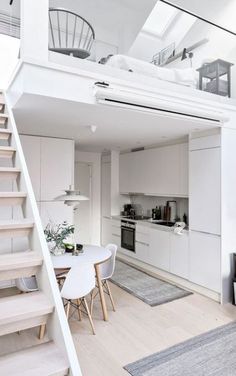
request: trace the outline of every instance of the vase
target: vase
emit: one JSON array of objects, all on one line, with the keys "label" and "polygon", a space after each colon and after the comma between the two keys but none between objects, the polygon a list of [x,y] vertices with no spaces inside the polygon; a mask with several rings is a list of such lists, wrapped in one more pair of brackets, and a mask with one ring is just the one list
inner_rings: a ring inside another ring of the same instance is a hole
[{"label": "vase", "polygon": [[57,256],[61,255],[65,253],[65,249],[59,246],[56,242],[52,241],[53,242],[49,242],[48,245],[50,251],[53,255]]}]

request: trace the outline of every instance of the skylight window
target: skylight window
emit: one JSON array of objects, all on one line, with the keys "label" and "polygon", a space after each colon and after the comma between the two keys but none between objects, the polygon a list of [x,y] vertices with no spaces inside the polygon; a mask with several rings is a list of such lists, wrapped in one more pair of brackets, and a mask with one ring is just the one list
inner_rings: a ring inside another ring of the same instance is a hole
[{"label": "skylight window", "polygon": [[145,23],[142,30],[149,33],[153,34],[157,36],[162,37],[165,33],[167,29],[176,16],[178,12],[176,9],[160,1],[157,1],[157,2],[151,13]]}]

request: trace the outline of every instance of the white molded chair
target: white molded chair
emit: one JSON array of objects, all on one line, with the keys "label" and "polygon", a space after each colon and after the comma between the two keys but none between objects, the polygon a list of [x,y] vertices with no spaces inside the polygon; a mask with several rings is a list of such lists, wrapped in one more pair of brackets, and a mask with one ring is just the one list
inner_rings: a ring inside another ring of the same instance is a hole
[{"label": "white molded chair", "polygon": [[[90,264],[82,264],[72,268],[68,273],[62,288],[61,293],[62,298],[66,301],[65,308],[66,306],[66,315],[68,320],[71,306],[78,310],[79,320],[81,321],[82,317],[81,312],[87,314],[91,325],[93,334],[95,334],[95,329],[85,296],[89,294],[94,289],[95,285],[95,276],[94,265]],[[74,301],[78,301],[76,305]],[[84,307],[84,311],[80,310]]]},{"label": "white molded chair", "polygon": [[[103,288],[104,292],[109,296],[112,306],[114,312],[115,311],[115,307],[114,302],[111,291],[108,281],[112,276],[114,272],[115,266],[115,262],[117,250],[118,249],[117,245],[113,244],[109,244],[105,247],[111,251],[111,257],[105,262],[99,265],[100,269],[100,274]],[[91,296],[91,302],[90,309],[92,315],[92,313],[94,300],[98,293],[97,291],[94,295],[92,291]]]}]

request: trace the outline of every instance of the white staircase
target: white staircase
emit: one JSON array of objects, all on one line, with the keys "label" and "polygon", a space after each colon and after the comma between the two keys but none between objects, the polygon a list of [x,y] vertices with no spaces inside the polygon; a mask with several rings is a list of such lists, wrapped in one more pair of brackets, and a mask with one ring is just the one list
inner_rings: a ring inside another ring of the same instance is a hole
[{"label": "white staircase", "polygon": [[[34,346],[25,348],[23,344],[21,351],[9,353],[0,357],[0,375],[5,376],[63,376],[67,375],[82,376],[61,300],[43,231],[26,165],[13,115],[4,95],[0,95],[0,242],[10,239],[11,249],[4,252],[0,251],[0,283],[23,277],[36,276],[38,291],[27,293],[15,293],[10,296],[2,297],[0,292],[0,349],[1,347],[1,336],[8,336],[32,328],[39,327],[39,339],[43,339],[46,330],[48,340]],[[3,207],[11,207],[11,217],[6,220],[1,218]],[[28,249],[21,249],[22,239],[28,240]],[[12,189],[6,190],[6,186]]]}]

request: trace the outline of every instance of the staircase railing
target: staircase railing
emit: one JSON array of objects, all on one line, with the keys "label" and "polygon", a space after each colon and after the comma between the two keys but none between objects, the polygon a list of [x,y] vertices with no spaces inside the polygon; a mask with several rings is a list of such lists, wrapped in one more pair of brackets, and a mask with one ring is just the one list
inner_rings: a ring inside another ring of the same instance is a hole
[{"label": "staircase railing", "polygon": [[17,38],[20,38],[20,18],[11,16],[10,14],[2,12],[0,12],[0,34],[2,34]]},{"label": "staircase railing", "polygon": [[19,136],[10,103],[6,94],[4,94],[8,117],[8,127],[12,134],[11,144],[17,151],[15,158],[15,167],[21,168],[21,173],[17,183],[19,191],[27,192],[27,198],[23,207],[24,216],[33,220],[34,222],[34,226],[30,239],[30,247],[42,255],[43,263],[41,270],[36,276],[39,289],[47,296],[55,307],[52,315],[47,324],[47,331],[49,338],[53,340],[66,356],[70,367],[70,375],[77,376],[81,376],[82,375],[72,337],[66,318],[59,290],[57,284],[53,267],[44,234],[32,186],[22,148]]}]

